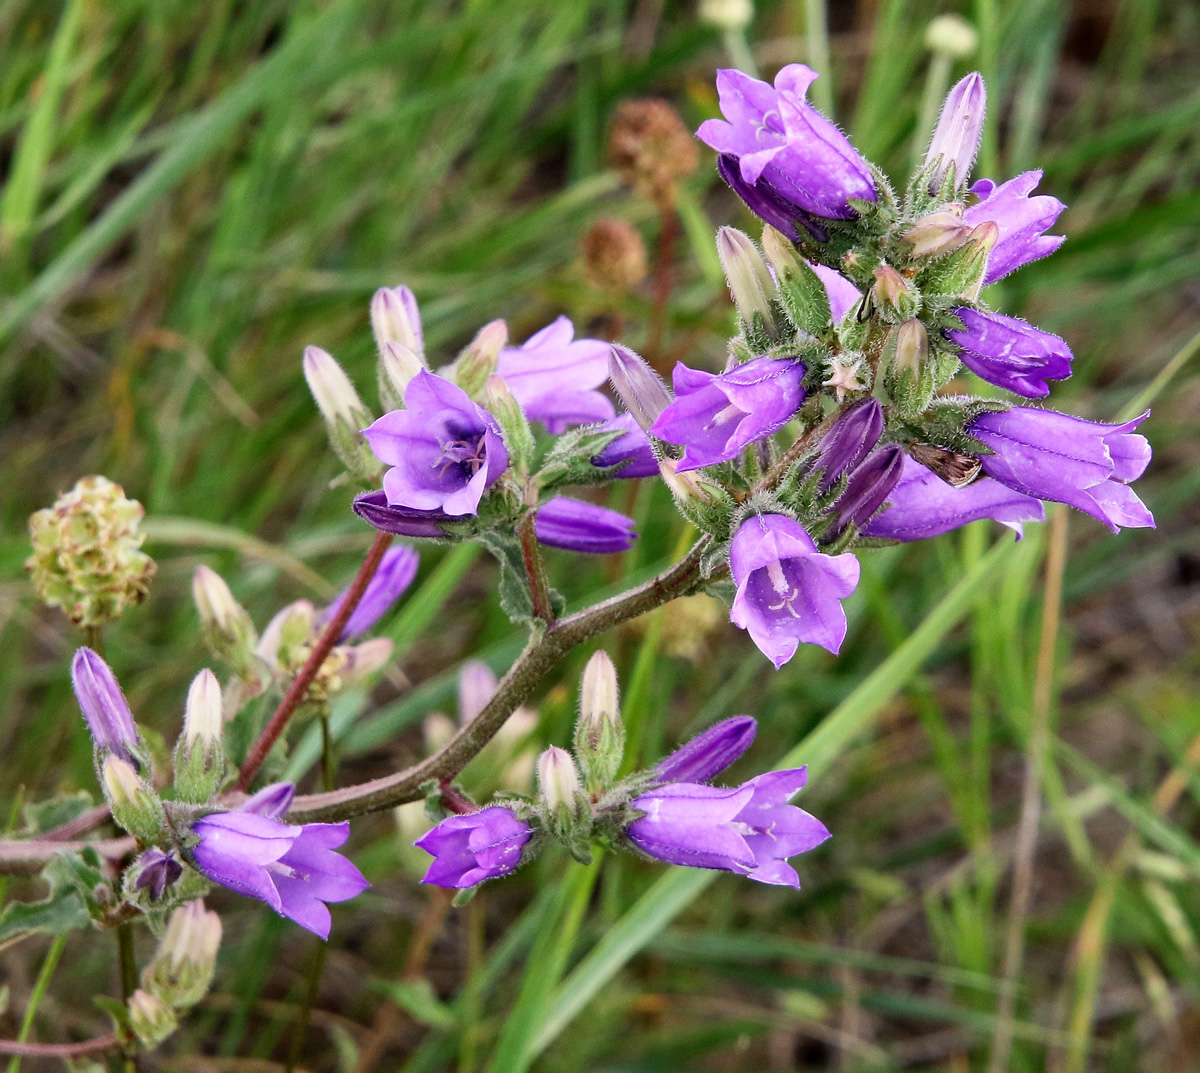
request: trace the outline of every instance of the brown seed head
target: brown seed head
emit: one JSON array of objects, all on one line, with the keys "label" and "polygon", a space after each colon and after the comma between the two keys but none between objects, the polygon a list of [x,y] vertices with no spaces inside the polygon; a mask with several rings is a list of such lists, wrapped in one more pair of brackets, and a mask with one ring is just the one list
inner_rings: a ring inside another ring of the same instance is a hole
[{"label": "brown seed head", "polygon": [[609,159],[624,181],[640,192],[656,199],[666,198],[675,180],[695,172],[699,159],[696,143],[671,104],[661,99],[647,98],[624,102],[619,108],[612,124],[609,141]]},{"label": "brown seed head", "polygon": [[630,291],[643,281],[647,274],[647,253],[641,236],[633,226],[622,218],[606,217],[598,220],[590,227],[581,240],[585,274],[589,282],[600,290],[618,292]]}]

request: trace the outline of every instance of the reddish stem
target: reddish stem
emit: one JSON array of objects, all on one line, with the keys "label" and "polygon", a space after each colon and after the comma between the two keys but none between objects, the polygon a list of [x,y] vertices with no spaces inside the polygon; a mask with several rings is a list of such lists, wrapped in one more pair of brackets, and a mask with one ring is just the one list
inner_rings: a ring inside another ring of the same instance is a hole
[{"label": "reddish stem", "polygon": [[118,1039],[113,1033],[78,1042],[56,1044],[30,1043],[0,1039],[0,1054],[5,1054],[29,1057],[64,1058],[76,1057],[106,1051],[118,1046]]},{"label": "reddish stem", "polygon": [[325,660],[338,641],[346,624],[360,602],[384,555],[393,538],[392,533],[378,532],[353,583],[300,672],[294,680],[264,729],[254,744],[241,768],[236,788],[245,792],[294,713],[300,705]]},{"label": "reddish stem", "polygon": [[659,372],[663,371],[660,367],[667,306],[673,286],[673,270],[678,229],[678,219],[675,207],[673,191],[668,188],[657,200],[660,220],[658,240],[655,257],[649,337],[647,344],[647,359]]}]

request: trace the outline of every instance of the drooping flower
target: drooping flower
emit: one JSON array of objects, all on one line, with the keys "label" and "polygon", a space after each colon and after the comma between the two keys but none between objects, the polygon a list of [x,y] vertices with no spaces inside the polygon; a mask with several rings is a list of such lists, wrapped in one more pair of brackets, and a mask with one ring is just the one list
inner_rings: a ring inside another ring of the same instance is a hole
[{"label": "drooping flower", "polygon": [[599,426],[599,431],[617,431],[621,433],[608,443],[601,452],[591,458],[591,464],[597,468],[622,467],[612,475],[618,478],[639,478],[657,475],[659,471],[658,463],[648,438],[631,413],[621,414]]},{"label": "drooping flower", "polygon": [[[411,547],[399,546],[387,550],[357,606],[351,614],[340,636],[339,641],[356,639],[369,631],[403,594],[415,578],[419,563],[419,556]],[[321,621],[326,622],[336,616],[349,592],[347,587],[321,615]]]},{"label": "drooping flower", "polygon": [[448,535],[441,523],[451,523],[462,521],[462,517],[454,517],[441,510],[421,510],[388,504],[386,493],[381,490],[357,495],[352,504],[353,511],[374,528],[397,535],[416,538],[443,538]]},{"label": "drooping flower", "polygon": [[594,554],[606,554],[629,550],[636,538],[633,520],[616,511],[569,497],[561,496],[550,499],[539,508],[535,521],[535,533],[539,543],[568,550]]},{"label": "drooping flower", "polygon": [[735,458],[745,447],[774,433],[790,419],[804,400],[804,363],[794,359],[756,358],[722,374],[713,374],[676,364],[673,375],[676,400],[664,409],[649,431],[660,439],[686,447],[677,472],[688,471]]},{"label": "drooping flower", "polygon": [[743,715],[726,719],[701,732],[658,763],[653,771],[663,783],[683,782],[706,783],[737,760],[753,743],[757,728],[756,719]]},{"label": "drooping flower", "polygon": [[[256,801],[254,797],[238,810],[209,814],[194,822],[192,829],[198,840],[188,851],[191,861],[208,879],[244,895],[262,900],[277,912],[326,940],[332,923],[326,904],[349,900],[370,886],[352,862],[334,851],[349,837],[349,823],[290,825],[264,814],[277,808],[281,796],[277,786],[267,788],[271,794]],[[290,785],[287,790],[284,796],[290,799]]]},{"label": "drooping flower", "polygon": [[799,878],[786,859],[812,849],[831,836],[825,826],[813,816],[786,802],[806,783],[805,768],[767,773],[736,788],[718,788],[687,782],[669,783],[639,796],[630,803],[644,814],[629,825],[626,832],[633,845],[649,856],[672,864],[730,871],[763,883],[799,887]]},{"label": "drooping flower", "polygon": [[735,191],[767,222],[793,239],[798,237],[794,222],[808,216],[831,219],[851,219],[855,214],[848,199],[876,200],[877,193],[870,169],[842,132],[805,99],[808,88],[818,75],[804,64],[789,64],[777,73],[773,87],[736,70],[724,69],[717,73],[717,87],[724,119],[707,120],[696,135],[722,156],[722,175],[736,175]]},{"label": "drooping flower", "polygon": [[1128,483],[1140,477],[1151,459],[1151,448],[1145,437],[1134,432],[1150,411],[1128,422],[1111,425],[1031,407],[1015,407],[1005,412],[984,413],[973,420],[965,430],[993,452],[980,459],[984,473],[1012,489],[1039,499],[1066,503],[1098,519],[1116,533],[1122,527],[1154,527],[1153,516]]},{"label": "drooping flower", "polygon": [[140,762],[134,757],[138,744],[137,730],[127,702],[115,676],[105,661],[90,648],[80,647],[74,656],[71,669],[72,683],[79,706],[84,716],[98,752],[114,755],[135,766]]},{"label": "drooping flower", "polygon": [[414,843],[435,858],[421,882],[449,888],[466,888],[514,871],[520,863],[523,848],[532,836],[532,828],[504,806],[491,806],[472,813],[447,817]]},{"label": "drooping flower", "polygon": [[611,400],[598,390],[608,378],[608,360],[611,343],[592,339],[574,339],[574,326],[566,316],[560,316],[532,336],[522,346],[501,349],[497,372],[507,384],[529,419],[542,422],[550,433],[559,434],[570,426],[607,420],[615,414]]},{"label": "drooping flower", "polygon": [[998,186],[992,179],[981,179],[972,185],[971,190],[981,200],[965,210],[963,221],[972,227],[993,221],[997,226],[1000,236],[988,255],[984,284],[993,283],[1024,265],[1053,253],[1065,240],[1064,236],[1044,235],[1045,231],[1053,225],[1065,207],[1059,199],[1046,195],[1029,196],[1042,178],[1042,170],[1033,170],[1021,174]]},{"label": "drooping flower", "polygon": [[850,553],[832,556],[820,553],[811,538],[796,521],[783,515],[765,514],[748,517],[740,525],[731,544],[730,567],[737,590],[730,614],[733,624],[748,631],[756,646],[778,667],[790,660],[801,642],[817,644],[836,654],[848,628],[840,600],[850,595],[858,584],[860,570],[858,562]]},{"label": "drooping flower", "polygon": [[441,511],[453,517],[476,514],[483,494],[506,470],[509,458],[499,428],[492,415],[471,400],[460,387],[423,369],[410,381],[405,390],[406,409],[386,413],[363,432],[376,456],[390,468],[383,477],[383,489],[388,505],[426,511]]},{"label": "drooping flower", "polygon": [[949,92],[943,105],[925,160],[925,167],[934,165],[928,188],[936,194],[953,166],[955,188],[965,187],[980,142],[986,107],[986,89],[983,78],[976,72],[961,79]]},{"label": "drooping flower", "polygon": [[862,535],[908,542],[936,536],[984,518],[992,519],[1014,530],[1019,540],[1023,533],[1023,522],[1044,520],[1044,507],[1040,501],[988,478],[979,479],[963,487],[955,487],[940,478],[925,466],[906,455],[899,481],[888,496],[888,506],[862,529]]},{"label": "drooping flower", "polygon": [[1070,376],[1073,354],[1065,341],[1056,335],[1038,329],[1018,318],[963,307],[953,310],[965,328],[946,331],[945,335],[958,348],[959,356],[965,365],[986,381],[1029,398],[1042,398],[1050,392],[1046,380],[1061,380]]}]

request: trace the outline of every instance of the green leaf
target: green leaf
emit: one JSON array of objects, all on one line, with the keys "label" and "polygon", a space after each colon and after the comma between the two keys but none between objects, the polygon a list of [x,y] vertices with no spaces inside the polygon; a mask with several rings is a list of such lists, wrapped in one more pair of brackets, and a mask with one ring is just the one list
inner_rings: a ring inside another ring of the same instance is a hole
[{"label": "green leaf", "polygon": [[77,791],[72,793],[62,794],[44,801],[29,804],[22,810],[26,824],[25,833],[30,836],[45,832],[73,820],[93,806],[93,800],[90,794],[85,791]]},{"label": "green leaf", "polygon": [[454,1027],[455,1017],[450,1007],[437,998],[429,981],[423,977],[397,982],[378,980],[371,981],[372,987],[384,994],[419,1023],[435,1029],[446,1030]]}]

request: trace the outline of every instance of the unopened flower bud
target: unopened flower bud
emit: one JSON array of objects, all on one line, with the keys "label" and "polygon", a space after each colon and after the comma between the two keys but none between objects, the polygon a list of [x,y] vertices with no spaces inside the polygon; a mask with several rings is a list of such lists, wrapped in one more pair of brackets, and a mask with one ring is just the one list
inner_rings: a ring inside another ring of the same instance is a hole
[{"label": "unopened flower bud", "polygon": [[885,377],[885,382],[899,414],[906,417],[914,417],[927,407],[935,387],[929,356],[929,343],[927,330],[920,320],[914,318],[906,321],[892,332],[885,349],[890,360]]},{"label": "unopened flower bud", "polygon": [[389,638],[373,638],[359,644],[345,648],[348,658],[341,672],[344,684],[348,685],[365,680],[384,668],[390,662],[394,649],[394,642]]},{"label": "unopened flower bud", "polygon": [[736,33],[744,31],[753,19],[754,7],[752,0],[701,0],[698,13],[701,21],[706,23],[725,33]]},{"label": "unopened flower bud", "polygon": [[929,353],[928,335],[924,325],[920,320],[914,318],[906,321],[897,328],[895,352],[893,366],[898,371],[917,371],[928,361]]},{"label": "unopened flower bud", "polygon": [[186,701],[183,732],[176,746],[174,759],[175,773],[174,786],[180,800],[198,804],[207,802],[219,787],[225,773],[225,760],[222,738],[224,720],[220,685],[212,671],[205,669],[198,674],[191,685]]},{"label": "unopened flower bud", "polygon": [[493,416],[500,427],[508,454],[510,466],[519,477],[527,476],[533,463],[536,448],[532,430],[520,404],[514,396],[506,381],[496,374],[488,376],[484,389],[484,406]]},{"label": "unopened flower bud", "polygon": [[142,1044],[148,1048],[154,1048],[174,1033],[178,1026],[176,1015],[168,1004],[143,989],[136,989],[130,997],[127,1004],[130,1026]]},{"label": "unopened flower bud", "polygon": [[115,820],[126,830],[142,842],[153,842],[161,832],[163,816],[161,803],[151,787],[139,777],[134,768],[127,762],[110,754],[103,762],[101,773],[101,781]]},{"label": "unopened flower bud", "polygon": [[986,89],[982,78],[976,71],[961,80],[950,90],[943,105],[925,160],[925,167],[932,167],[928,188],[930,193],[937,193],[953,169],[955,189],[965,188],[980,142],[986,106]]},{"label": "unopened flower bud", "polygon": [[366,479],[373,479],[379,471],[379,463],[369,448],[361,432],[373,419],[346,374],[332,356],[320,348],[309,346],[304,351],[303,368],[306,381],[324,420],[331,447],[346,467],[354,474]]},{"label": "unopened flower bud", "polygon": [[138,529],[145,512],[139,502],[125,497],[122,487],[99,475],[81,478],[70,491],[59,496],[52,507],[33,513],[27,521],[34,553],[24,562],[39,598],[50,607],[60,607],[77,627],[101,626],[144,598],[156,569],[154,561],[140,549],[145,537]]},{"label": "unopened flower bud", "polygon": [[538,786],[547,808],[554,813],[564,808],[569,811],[574,810],[581,791],[580,776],[569,752],[552,745],[538,757]]},{"label": "unopened flower bud", "polygon": [[884,430],[884,417],[882,405],[874,397],[867,397],[856,402],[845,410],[832,425],[821,442],[817,463],[824,471],[818,486],[820,492],[825,493],[844,477],[858,467],[875,447]]},{"label": "unopened flower bud", "polygon": [[299,668],[307,657],[316,623],[316,611],[310,600],[297,600],[278,611],[265,628],[256,646],[256,654],[263,661],[279,676],[285,677]]},{"label": "unopened flower bud", "polygon": [[609,352],[609,377],[615,391],[627,409],[644,431],[649,429],[672,400],[672,396],[660,377],[642,358],[626,347],[614,345]]},{"label": "unopened flower bud", "polygon": [[920,295],[910,282],[889,265],[885,265],[874,271],[875,283],[871,292],[876,305],[886,313],[891,315],[889,319],[901,320],[914,316],[920,307]]},{"label": "unopened flower bud", "polygon": [[748,332],[757,327],[771,339],[777,332],[774,315],[768,297],[776,293],[776,288],[764,258],[747,235],[735,228],[724,226],[719,229],[717,235],[718,255],[739,316]]},{"label": "unopened flower bud", "polygon": [[599,650],[587,661],[582,678],[579,697],[580,710],[574,737],[575,751],[581,762],[589,791],[595,792],[605,789],[616,777],[624,754],[625,729],[620,715],[617,674],[611,658],[603,650]]},{"label": "unopened flower bud", "polygon": [[929,22],[925,35],[925,45],[929,50],[943,55],[951,59],[964,59],[976,52],[978,45],[978,33],[968,21],[958,14],[951,13],[937,16]]},{"label": "unopened flower bud", "polygon": [[706,783],[737,760],[753,743],[757,728],[756,720],[746,714],[724,720],[705,730],[662,760],[654,769],[655,776],[664,783],[679,782]]},{"label": "unopened flower bud", "polygon": [[648,269],[646,248],[639,232],[626,220],[616,217],[605,217],[596,221],[583,236],[581,243],[584,271],[589,282],[598,289],[614,294],[627,292],[638,286],[646,277]]},{"label": "unopened flower bud", "polygon": [[673,185],[678,179],[694,172],[698,166],[699,156],[695,141],[672,105],[665,100],[649,98],[624,102],[619,108],[611,126],[608,150],[610,162],[623,180],[643,194],[657,200],[668,199]]},{"label": "unopened flower bud", "polygon": [[106,662],[90,648],[79,648],[72,662],[71,675],[76,697],[93,738],[98,763],[102,763],[106,756],[113,755],[133,765],[140,765],[138,736],[132,713],[116,679]]},{"label": "unopened flower bud", "polygon": [[254,652],[258,636],[249,614],[236,600],[225,581],[215,571],[204,565],[199,565],[193,575],[192,592],[205,642],[214,655],[228,662],[240,678],[256,681],[260,675]]},{"label": "unopened flower bud", "polygon": [[133,888],[138,891],[144,891],[151,901],[160,901],[164,896],[168,888],[173,886],[182,876],[183,866],[173,851],[164,851],[156,847],[150,847],[139,859],[134,866]]},{"label": "unopened flower bud", "polygon": [[971,237],[972,228],[962,220],[962,206],[936,211],[921,218],[907,231],[901,235],[902,240],[912,247],[912,256],[916,258],[934,256],[956,249]]},{"label": "unopened flower bud", "polygon": [[999,228],[994,221],[988,220],[972,228],[965,241],[921,271],[922,287],[927,294],[935,294],[973,301],[977,299],[986,277],[989,255],[999,239]]},{"label": "unopened flower bud", "polygon": [[185,1009],[195,1005],[206,993],[211,983],[222,934],[222,927],[218,913],[206,911],[203,901],[197,899],[188,902],[173,911],[154,955],[141,974],[142,989],[176,1009]]},{"label": "unopened flower bud", "polygon": [[389,288],[382,288],[375,292],[370,302],[370,317],[376,344],[382,356],[388,342],[398,344],[413,353],[421,363],[424,359],[423,332],[418,308],[414,294],[406,285]]},{"label": "unopened flower bud", "polygon": [[481,328],[472,341],[459,355],[452,367],[452,379],[473,399],[482,391],[489,377],[496,373],[500,352],[508,342],[508,330],[505,320],[499,319],[488,323]]},{"label": "unopened flower bud", "polygon": [[385,342],[380,351],[377,369],[377,378],[381,402],[387,412],[404,408],[404,391],[408,384],[425,366],[420,357],[414,350],[402,344],[390,340]]},{"label": "unopened flower bud", "polygon": [[830,511],[835,521],[826,539],[837,538],[850,524],[862,529],[878,513],[899,481],[903,467],[904,452],[898,445],[889,444],[870,455],[851,475],[844,491]]},{"label": "unopened flower bud", "polygon": [[727,536],[730,518],[735,507],[733,499],[721,485],[695,471],[678,473],[678,460],[664,458],[659,461],[660,475],[674,497],[677,508],[684,517],[703,531],[714,535]]}]

